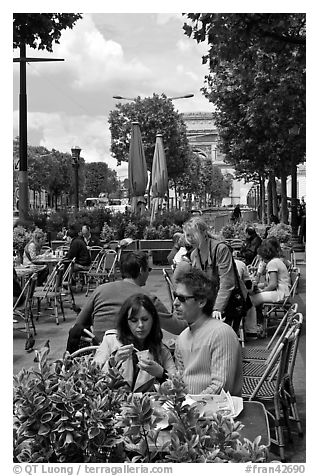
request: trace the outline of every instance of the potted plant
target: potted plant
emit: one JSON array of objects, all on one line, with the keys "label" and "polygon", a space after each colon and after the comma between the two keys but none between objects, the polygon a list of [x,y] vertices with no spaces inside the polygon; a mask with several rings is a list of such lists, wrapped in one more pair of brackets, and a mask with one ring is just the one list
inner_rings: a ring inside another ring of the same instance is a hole
[{"label": "potted plant", "polygon": [[[14,413],[13,456],[14,462],[23,463],[55,462],[59,463],[88,462],[168,462],[263,462],[267,461],[267,448],[261,445],[259,436],[254,442],[240,440],[241,422],[235,422],[230,418],[217,415],[212,419],[199,419],[198,409],[185,403],[186,391],[181,375],[177,374],[162,384],[157,392],[151,395],[140,395],[131,393],[116,368],[111,366],[107,374],[87,356],[76,359],[67,358],[48,364],[44,355],[40,358],[39,369],[24,369],[14,377],[14,394],[13,403]],[[165,411],[171,428],[167,442],[160,443],[159,438],[160,428],[155,428],[162,417],[156,401],[167,406]]]},{"label": "potted plant", "polygon": [[280,224],[276,224],[272,225],[268,231],[267,237],[275,237],[283,247],[291,247],[292,231],[291,226],[283,223],[278,223]]},{"label": "potted plant", "polygon": [[16,226],[13,230],[13,249],[17,252],[18,256],[22,262],[24,249],[31,237],[32,233],[22,226],[20,225]]},{"label": "potted plant", "polygon": [[[194,404],[190,405],[185,403],[186,389],[181,375],[177,374],[161,385],[157,393],[153,396],[145,395],[139,398],[132,396],[123,404],[122,417],[118,424],[123,430],[123,437],[132,454],[135,452],[131,462],[155,462],[190,463],[263,462],[267,461],[268,451],[266,447],[260,444],[260,436],[253,443],[246,439],[241,443],[240,438],[240,432],[243,426],[239,421],[235,422],[231,419],[217,414],[211,419],[205,418],[199,418],[199,412]],[[159,410],[156,402],[164,404],[167,421],[170,426],[169,436],[166,441],[160,442],[157,426],[164,409]]]},{"label": "potted plant", "polygon": [[24,369],[14,377],[14,440],[13,444],[14,452],[13,458],[15,462],[105,462],[110,461],[120,447],[121,439],[120,432],[115,428],[116,418],[120,410],[121,403],[127,394],[124,390],[125,381],[113,370],[108,376],[86,356],[80,359],[69,359],[58,361],[50,365],[44,360],[40,360],[38,371],[33,369]]}]

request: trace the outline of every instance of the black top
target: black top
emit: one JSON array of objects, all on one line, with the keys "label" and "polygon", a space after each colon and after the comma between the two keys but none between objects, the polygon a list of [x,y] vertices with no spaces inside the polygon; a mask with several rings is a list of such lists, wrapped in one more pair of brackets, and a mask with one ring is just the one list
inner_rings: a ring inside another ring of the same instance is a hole
[{"label": "black top", "polygon": [[240,255],[244,258],[246,265],[251,264],[253,260],[257,254],[257,250],[261,244],[262,240],[260,236],[256,234],[253,234],[253,235],[246,239],[240,251]]},{"label": "black top", "polygon": [[102,246],[100,241],[99,238],[93,235],[91,235],[89,240],[86,244],[86,242],[83,236],[82,239],[84,242],[88,247],[97,246]]},{"label": "black top", "polygon": [[71,260],[74,258],[76,258],[75,262],[83,266],[89,266],[91,263],[91,259],[90,254],[87,247],[84,242],[80,237],[76,237],[71,240],[69,251],[66,258]]}]

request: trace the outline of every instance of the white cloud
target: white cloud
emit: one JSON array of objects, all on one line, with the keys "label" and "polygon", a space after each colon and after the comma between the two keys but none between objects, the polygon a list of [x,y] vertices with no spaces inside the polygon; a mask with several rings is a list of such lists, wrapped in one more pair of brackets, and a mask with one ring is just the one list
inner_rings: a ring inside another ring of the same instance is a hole
[{"label": "white cloud", "polygon": [[[111,156],[110,149],[111,136],[104,116],[97,116],[93,117],[84,115],[78,116],[73,116],[56,113],[37,113],[29,112],[28,117],[28,131],[30,136],[37,133],[41,135],[41,139],[38,144],[50,150],[53,148],[62,152],[69,152],[74,145],[81,147],[81,154],[87,163],[91,162],[102,161],[107,163],[111,169],[114,169],[122,179],[127,175],[127,164],[123,164],[117,168],[117,161]],[[13,115],[15,128],[18,128],[18,113],[16,110]]]},{"label": "white cloud", "polygon": [[177,20],[181,23],[183,24],[185,20],[182,15],[181,13],[157,13],[156,16],[156,21],[158,25],[163,25],[167,23],[171,20]]},{"label": "white cloud", "polygon": [[193,50],[193,43],[189,41],[183,39],[179,39],[177,43],[177,47],[180,51],[184,53],[190,51],[192,48]]},{"label": "white cloud", "polygon": [[[52,54],[46,52],[30,50],[27,54],[41,58],[64,58],[63,68],[64,80],[66,84],[68,80],[78,89],[95,90],[105,86],[106,82],[112,80],[130,78],[131,81],[136,80],[146,80],[154,75],[151,70],[139,60],[133,57],[129,59],[125,55],[122,47],[119,43],[112,40],[106,40],[96,27],[90,15],[85,13],[82,20],[77,22],[72,30],[68,29],[63,32],[60,40],[60,44],[54,45]],[[49,61],[46,65],[46,74],[55,75],[61,75],[61,68],[57,67],[57,63]],[[37,64],[31,63],[32,68],[28,68],[28,75],[38,75],[42,73]],[[18,74],[18,68],[14,71]]]}]

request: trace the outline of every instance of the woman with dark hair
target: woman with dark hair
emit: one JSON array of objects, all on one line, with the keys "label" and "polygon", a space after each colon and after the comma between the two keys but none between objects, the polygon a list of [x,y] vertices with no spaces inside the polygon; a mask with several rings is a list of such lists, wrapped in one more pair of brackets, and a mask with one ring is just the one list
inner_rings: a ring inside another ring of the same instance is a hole
[{"label": "woman with dark hair", "polygon": [[280,257],[280,253],[278,249],[271,240],[267,239],[266,238],[258,249],[258,254],[266,264],[266,279],[265,283],[259,283],[257,288],[254,294],[249,297],[255,307],[265,302],[271,302],[275,303],[284,299],[289,294],[290,284],[290,277],[286,266]]},{"label": "woman with dark hair", "polygon": [[107,371],[110,365],[112,365],[110,357],[113,357],[113,362],[129,385],[132,391],[139,392],[154,391],[154,382],[163,383],[167,378],[169,373],[174,373],[176,369],[171,353],[161,340],[163,336],[157,311],[151,299],[147,295],[139,293],[131,296],[125,300],[118,314],[117,321],[117,329],[106,331],[103,340],[95,354],[94,361],[103,366],[103,370]]},{"label": "woman with dark hair", "polygon": [[252,225],[248,225],[245,230],[246,238],[244,242],[240,251],[240,255],[243,259],[246,265],[251,264],[257,254],[257,248],[261,245],[262,241],[261,237],[257,233],[255,229]]}]

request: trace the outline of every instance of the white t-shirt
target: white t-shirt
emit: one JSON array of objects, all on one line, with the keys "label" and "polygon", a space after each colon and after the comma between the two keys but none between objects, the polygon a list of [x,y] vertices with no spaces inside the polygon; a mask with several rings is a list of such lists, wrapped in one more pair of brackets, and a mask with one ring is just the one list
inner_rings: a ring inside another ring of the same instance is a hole
[{"label": "white t-shirt", "polygon": [[182,257],[186,255],[187,251],[188,250],[184,247],[180,247],[178,251],[175,255],[173,259],[174,266],[175,265],[177,265],[182,259]]},{"label": "white t-shirt", "polygon": [[277,290],[282,297],[286,297],[289,293],[291,283],[289,274],[286,266],[281,259],[276,257],[269,261],[266,266],[266,280],[268,281],[270,272],[277,272]]}]

